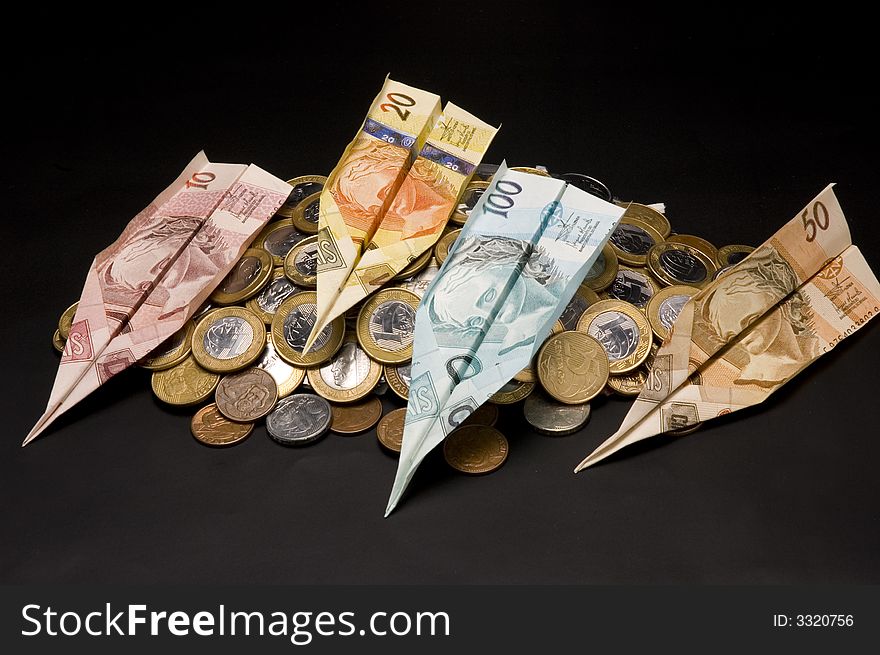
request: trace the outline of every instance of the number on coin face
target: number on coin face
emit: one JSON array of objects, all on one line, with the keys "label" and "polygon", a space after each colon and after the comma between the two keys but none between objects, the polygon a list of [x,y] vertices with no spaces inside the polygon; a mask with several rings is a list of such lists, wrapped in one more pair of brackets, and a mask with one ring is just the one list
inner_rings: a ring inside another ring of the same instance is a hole
[{"label": "number on coin face", "polygon": [[705,281],[708,276],[708,272],[704,264],[691,254],[684,250],[667,250],[659,255],[659,260],[661,265],[674,279],[686,283],[699,283]]},{"label": "number on coin face", "polygon": [[254,338],[253,327],[241,317],[231,316],[219,319],[210,326],[204,336],[203,343],[206,352],[212,357],[222,360],[232,359],[246,352]]},{"label": "number on coin face", "polygon": [[317,243],[314,248],[305,248],[297,254],[294,261],[294,265],[297,271],[304,277],[308,277],[317,275]]},{"label": "number on coin face", "polygon": [[239,292],[246,288],[251,282],[255,280],[262,270],[262,265],[260,261],[257,257],[247,256],[241,259],[226,277],[221,286],[221,290],[225,293],[230,294],[234,294]]},{"label": "number on coin face", "polygon": [[627,358],[634,353],[639,343],[639,330],[634,320],[622,312],[614,311],[607,311],[597,316],[589,325],[588,333],[599,341],[603,346],[611,362]]},{"label": "number on coin face", "polygon": [[399,351],[405,348],[412,342],[413,338],[415,319],[415,310],[407,303],[396,300],[389,300],[379,305],[370,316],[369,329],[370,336],[379,347],[391,352]]}]

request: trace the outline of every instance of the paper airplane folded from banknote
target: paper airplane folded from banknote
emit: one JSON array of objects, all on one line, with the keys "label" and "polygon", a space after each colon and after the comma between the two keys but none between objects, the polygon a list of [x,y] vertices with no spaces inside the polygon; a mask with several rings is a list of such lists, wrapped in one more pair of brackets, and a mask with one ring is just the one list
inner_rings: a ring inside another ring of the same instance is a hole
[{"label": "paper airplane folded from banknote", "polygon": [[473,210],[446,261],[426,291],[417,312],[408,404],[400,460],[385,516],[394,509],[423,458],[466,418],[531,362],[619,222],[625,208],[603,201],[561,180],[510,170],[503,163]]},{"label": "paper airplane folded from banknote", "polygon": [[449,102],[441,112],[439,96],[387,79],[373,102],[364,123],[329,177],[320,198],[317,267],[317,315],[314,327],[304,347],[306,353],[324,329],[336,318],[390,281],[412,261],[432,247],[439,238],[464,189],[498,130]]},{"label": "paper airplane folded from banknote", "polygon": [[86,279],[46,410],[21,445],[27,445],[58,417],[112,377],[146,356],[183,326],[230,271],[254,237],[291,193],[290,185],[254,165],[212,163],[200,152],[169,187],[128,223],[118,239],[95,257]]},{"label": "paper airplane folded from banknote", "polygon": [[628,445],[665,432],[684,428],[760,403],[827,351],[864,326],[880,312],[880,284],[858,248],[852,245],[849,228],[831,185],[826,188],[797,215],[761,246],[683,305],[670,333],[655,357],[646,384],[618,430],[580,463],[575,473],[600,461]]}]

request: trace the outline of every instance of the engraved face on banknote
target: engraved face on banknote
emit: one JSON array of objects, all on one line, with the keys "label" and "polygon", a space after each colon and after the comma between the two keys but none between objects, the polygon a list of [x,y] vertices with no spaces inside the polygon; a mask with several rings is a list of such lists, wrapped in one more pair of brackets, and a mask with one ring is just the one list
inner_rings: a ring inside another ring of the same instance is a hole
[{"label": "engraved face on banknote", "polygon": [[446,221],[455,202],[458,189],[448,178],[443,168],[434,162],[418,158],[401,185],[392,204],[383,220],[383,229],[400,231],[402,239],[437,233]]},{"label": "engraved face on banknote", "polygon": [[246,288],[260,273],[262,269],[262,265],[259,259],[253,256],[246,256],[241,259],[224,279],[220,287],[223,292],[229,294],[234,294],[239,292]]},{"label": "engraved face on banknote", "polygon": [[231,359],[244,353],[252,343],[254,338],[253,329],[249,323],[242,318],[234,316],[220,318],[210,326],[205,334],[203,342],[206,351],[212,357],[223,360]]},{"label": "engraved face on banknote", "polygon": [[639,330],[634,320],[622,312],[614,311],[607,311],[596,317],[590,324],[588,333],[599,341],[603,346],[611,362],[627,358],[634,353],[639,344]]}]

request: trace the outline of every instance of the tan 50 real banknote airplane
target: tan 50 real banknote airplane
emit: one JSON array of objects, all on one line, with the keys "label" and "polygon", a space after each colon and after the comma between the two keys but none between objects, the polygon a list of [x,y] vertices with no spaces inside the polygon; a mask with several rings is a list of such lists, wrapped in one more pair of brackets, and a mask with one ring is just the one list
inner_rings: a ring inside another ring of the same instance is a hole
[{"label": "tan 50 real banknote airplane", "polygon": [[178,178],[128,224],[118,239],[95,257],[86,279],[46,409],[21,446],[27,445],[57,418],[105,382],[144,357],[181,329],[227,274],[262,227],[290,195],[290,185],[254,165],[211,163],[202,151],[186,167]]},{"label": "tan 50 real banknote airplane", "polygon": [[849,227],[830,184],[797,215],[750,255],[686,302],[655,358],[645,386],[618,430],[576,466],[575,473],[600,461],[628,445],[671,430],[679,430],[762,402],[806,367],[880,314],[880,284],[858,248],[852,245]]}]

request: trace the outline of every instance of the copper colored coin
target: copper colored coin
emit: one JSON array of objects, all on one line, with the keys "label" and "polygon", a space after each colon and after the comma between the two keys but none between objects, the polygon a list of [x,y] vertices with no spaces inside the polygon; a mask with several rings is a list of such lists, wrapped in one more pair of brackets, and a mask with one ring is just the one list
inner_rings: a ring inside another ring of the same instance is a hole
[{"label": "copper colored coin", "polygon": [[212,403],[200,409],[194,416],[191,422],[191,430],[194,437],[203,444],[214,446],[228,446],[236,444],[242,441],[252,432],[253,423],[242,423],[230,421],[219,412],[217,405]]},{"label": "copper colored coin", "polygon": [[499,415],[499,410],[497,405],[490,403],[484,403],[472,413],[462,422],[461,426],[472,425],[483,425],[493,427],[497,422]]},{"label": "copper colored coin", "polygon": [[330,430],[338,434],[347,435],[354,435],[370,429],[382,418],[382,403],[377,397],[373,396],[363,401],[344,405],[331,404],[331,421]]},{"label": "copper colored coin", "polygon": [[406,408],[400,408],[385,414],[379,422],[376,429],[377,437],[381,445],[390,450],[399,453],[401,449],[406,412]]},{"label": "copper colored coin", "polygon": [[493,427],[478,425],[469,425],[458,428],[449,435],[444,442],[443,451],[447,463],[458,471],[469,474],[482,474],[491,472],[498,469],[506,460],[509,448],[507,440],[503,434]]},{"label": "copper colored coin", "polygon": [[278,400],[277,384],[271,374],[265,370],[253,367],[241,372],[223,377],[218,385],[215,395],[218,410],[229,419],[235,421],[254,421],[268,414],[274,407]]}]

